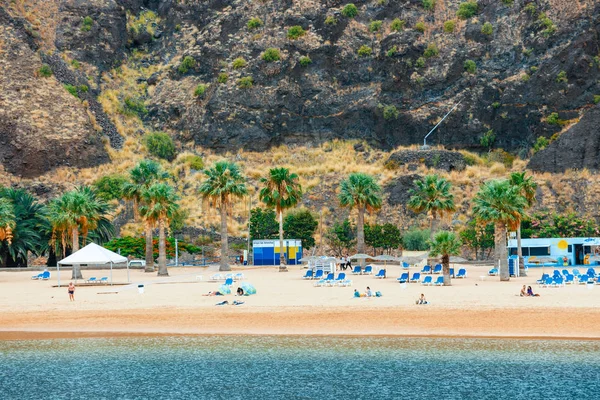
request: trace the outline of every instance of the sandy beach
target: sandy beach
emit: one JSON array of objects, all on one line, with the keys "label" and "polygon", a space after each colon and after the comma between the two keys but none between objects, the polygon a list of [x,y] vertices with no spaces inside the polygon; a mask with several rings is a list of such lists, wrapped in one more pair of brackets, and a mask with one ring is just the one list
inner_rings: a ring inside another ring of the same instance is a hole
[{"label": "sandy beach", "polygon": [[[427,287],[416,284],[401,285],[395,280],[401,273],[400,266],[388,266],[388,279],[378,279],[368,275],[349,275],[353,282],[352,287],[314,287],[313,282],[301,279],[305,269],[291,266],[289,273],[281,273],[272,267],[233,269],[244,273],[245,279],[256,287],[258,294],[241,298],[236,296],[208,297],[202,295],[218,289],[221,283],[210,281],[210,277],[217,272],[214,268],[169,268],[170,276],[165,278],[138,270],[130,271],[131,285],[77,286],[74,302],[69,302],[66,286],[57,289],[56,271],[48,282],[31,280],[31,272],[0,272],[0,340],[42,338],[166,334],[192,334],[357,335],[498,337],[556,338],[581,338],[600,339],[600,286],[573,285],[560,288],[538,288],[534,281],[541,275],[541,269],[530,270],[530,277],[514,278],[507,283],[486,275],[489,268],[481,266],[465,266],[468,272],[467,279],[453,279],[451,287]],[[354,289],[364,292],[367,286],[384,294],[379,298],[353,298]],[[522,284],[531,285],[540,297],[518,297]],[[113,282],[127,283],[126,270],[114,270]],[[96,271],[84,270],[84,278],[109,276],[108,270]],[[242,306],[215,306],[221,300],[243,300]],[[431,304],[417,306],[414,301],[423,292]],[[69,284],[71,271],[61,271],[61,285]],[[138,283],[145,284],[144,294],[138,293]]]}]

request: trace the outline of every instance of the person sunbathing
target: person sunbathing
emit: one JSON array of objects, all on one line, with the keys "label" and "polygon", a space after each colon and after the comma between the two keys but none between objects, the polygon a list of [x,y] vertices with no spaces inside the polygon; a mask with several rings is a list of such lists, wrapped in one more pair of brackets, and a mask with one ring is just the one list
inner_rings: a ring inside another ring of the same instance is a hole
[{"label": "person sunbathing", "polygon": [[527,291],[527,296],[535,297],[539,297],[541,295],[539,294],[534,294],[532,290],[532,287],[530,286],[528,286]]},{"label": "person sunbathing", "polygon": [[417,299],[416,304],[428,304],[427,300],[426,299],[424,294],[422,293],[419,299]]},{"label": "person sunbathing", "polygon": [[224,294],[218,291],[209,291],[208,293],[203,295],[204,296],[223,296]]},{"label": "person sunbathing", "polygon": [[520,292],[520,297],[524,297],[529,296],[527,292],[526,284],[525,286],[524,284]]}]

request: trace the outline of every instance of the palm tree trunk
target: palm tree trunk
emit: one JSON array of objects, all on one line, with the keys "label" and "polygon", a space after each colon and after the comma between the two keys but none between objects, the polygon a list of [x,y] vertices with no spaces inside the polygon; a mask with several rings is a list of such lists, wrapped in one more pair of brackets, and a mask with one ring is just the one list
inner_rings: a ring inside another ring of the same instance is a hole
[{"label": "palm tree trunk", "polygon": [[[74,253],[79,250],[79,231],[77,226],[72,229],[72,242],[73,240],[72,252]],[[73,264],[72,273],[72,279],[83,279],[79,264]]]},{"label": "palm tree trunk", "polygon": [[145,268],[145,272],[154,272],[155,270],[154,266],[153,243],[152,229],[152,225],[150,221],[146,221],[145,232],[145,260],[146,264]]},{"label": "palm tree trunk", "polygon": [[[358,206],[357,233],[357,253],[364,253],[364,220],[365,206]],[[366,259],[359,259],[360,267],[364,267],[366,263]]]},{"label": "palm tree trunk", "polygon": [[288,272],[288,270],[286,265],[285,252],[283,236],[283,210],[280,210],[279,215],[279,228],[280,250],[280,259],[279,272]]},{"label": "palm tree trunk", "polygon": [[519,276],[525,277],[527,275],[524,263],[524,259],[522,253],[521,232],[521,224],[519,221],[519,224],[517,228],[517,252],[519,263]]},{"label": "palm tree trunk", "polygon": [[221,219],[221,258],[219,271],[230,271],[231,269],[228,262],[228,243],[227,220],[227,212],[226,205],[222,202],[220,207]]},{"label": "palm tree trunk", "polygon": [[449,255],[447,254],[443,254],[442,259],[443,272],[444,282],[444,286],[451,286],[450,266],[449,261]]},{"label": "palm tree trunk", "polygon": [[499,271],[500,281],[509,281],[510,277],[508,267],[507,255],[506,236],[506,224],[498,222],[495,225],[495,264],[498,265],[499,263]]},{"label": "palm tree trunk", "polygon": [[433,241],[434,236],[437,223],[436,213],[432,213],[432,217],[430,223],[430,241]]},{"label": "palm tree trunk", "polygon": [[158,262],[159,266],[158,271],[158,276],[169,276],[166,264],[166,245],[165,228],[164,224],[165,222],[164,218],[160,218],[158,222],[159,228],[159,255]]}]

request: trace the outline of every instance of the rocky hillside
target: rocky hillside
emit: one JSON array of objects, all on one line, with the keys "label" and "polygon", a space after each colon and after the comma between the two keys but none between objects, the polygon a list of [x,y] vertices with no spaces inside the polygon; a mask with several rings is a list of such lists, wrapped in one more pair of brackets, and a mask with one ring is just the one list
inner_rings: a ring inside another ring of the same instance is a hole
[{"label": "rocky hillside", "polygon": [[[168,132],[183,146],[190,143],[218,151],[241,149],[261,151],[277,144],[317,144],[334,139],[360,139],[372,146],[387,149],[421,142],[424,136],[456,102],[461,104],[429,141],[450,148],[485,150],[481,139],[486,132],[493,131],[492,146],[526,157],[540,137],[553,141],[581,118],[600,97],[600,41],[600,4],[593,0],[482,0],[470,6],[457,0],[357,0],[355,10],[345,8],[345,0],[286,0],[264,1],[226,0],[10,0],[0,4],[0,62],[4,72],[0,78],[0,159],[6,171],[23,176],[35,176],[57,165],[91,165],[109,160],[100,138],[104,135],[118,149],[126,139],[154,129]],[[125,100],[132,99],[145,107],[136,126],[120,121]],[[570,169],[591,165],[575,154]],[[39,75],[43,62],[54,72],[47,78]],[[537,163],[543,170],[556,170],[552,162]],[[74,96],[63,88],[74,85]],[[591,157],[599,157],[597,145]]]}]

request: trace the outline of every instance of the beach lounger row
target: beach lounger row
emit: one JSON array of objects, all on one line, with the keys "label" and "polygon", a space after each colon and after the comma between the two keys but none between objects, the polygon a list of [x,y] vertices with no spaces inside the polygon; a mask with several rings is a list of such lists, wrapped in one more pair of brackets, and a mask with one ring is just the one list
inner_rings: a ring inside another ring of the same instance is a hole
[{"label": "beach lounger row", "polygon": [[100,283],[104,284],[108,283],[108,277],[102,277],[99,279],[98,279],[95,277],[91,277],[86,280],[86,283]]},{"label": "beach lounger row", "polygon": [[211,276],[211,280],[215,281],[224,280],[226,281],[230,279],[233,281],[237,281],[245,279],[245,277],[243,273],[238,273],[234,274],[230,273],[225,275],[218,273],[220,274],[215,274]]},{"label": "beach lounger row", "polygon": [[320,279],[314,283],[314,287],[333,286],[346,287],[352,285],[352,281],[346,278],[346,273],[339,273],[337,278],[334,278],[334,273],[329,273],[324,279]]},{"label": "beach lounger row", "polygon": [[45,271],[42,273],[33,275],[31,279],[36,280],[49,280],[50,278],[50,273],[49,271]]},{"label": "beach lounger row", "polygon": [[369,265],[365,266],[364,270],[362,270],[360,266],[355,266],[352,272],[352,274],[357,275],[370,275],[373,273],[372,268],[372,266]]}]

